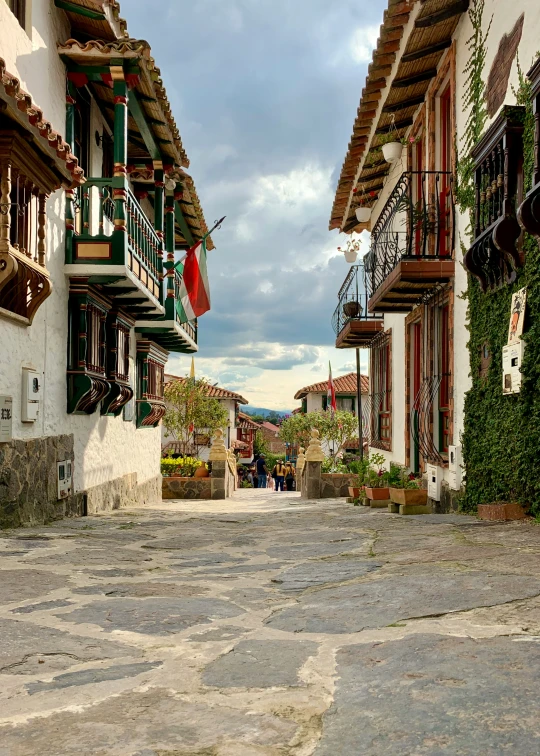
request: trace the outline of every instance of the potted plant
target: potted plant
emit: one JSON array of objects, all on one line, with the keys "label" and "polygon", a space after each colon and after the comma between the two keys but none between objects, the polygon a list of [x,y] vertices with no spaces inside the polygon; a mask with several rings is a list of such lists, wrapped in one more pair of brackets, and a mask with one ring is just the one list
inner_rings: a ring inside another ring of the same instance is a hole
[{"label": "potted plant", "polygon": [[354,263],[357,259],[358,251],[360,250],[361,244],[358,239],[351,239],[347,241],[346,249],[345,247],[344,251],[341,247],[336,248],[339,252],[343,251],[345,258],[346,262],[350,263]]},{"label": "potted plant", "polygon": [[393,163],[401,159],[403,151],[403,146],[417,143],[421,137],[416,137],[400,138],[396,129],[392,128],[387,134],[382,137],[382,143],[381,145],[383,156],[386,162]]},{"label": "potted plant", "polygon": [[427,490],[422,488],[419,481],[412,473],[408,473],[405,467],[391,463],[390,470],[388,475],[389,495],[390,500],[395,504],[402,505],[427,505]]},{"label": "potted plant", "polygon": [[349,318],[354,318],[359,316],[361,312],[361,306],[359,302],[355,300],[351,300],[344,303],[343,308],[343,313]]},{"label": "potted plant", "polygon": [[369,223],[371,216],[372,208],[367,204],[371,198],[375,197],[375,192],[371,191],[368,196],[364,191],[359,195],[356,186],[352,191],[355,199],[357,202],[357,206],[355,210],[356,217],[359,223]]},{"label": "potted plant", "polygon": [[369,459],[369,466],[366,473],[366,484],[365,488],[366,496],[369,500],[386,500],[390,498],[389,489],[387,483],[388,474],[383,466],[386,460],[383,454],[372,454]]},{"label": "potted plant", "polygon": [[195,469],[194,476],[196,478],[205,478],[209,477],[209,472],[207,467],[204,461],[201,461],[199,467]]},{"label": "potted plant", "polygon": [[354,499],[365,499],[365,486],[364,488],[365,477],[369,462],[367,458],[362,458],[348,463],[347,466],[349,472],[355,474],[351,481],[352,485],[348,487],[349,496]]}]

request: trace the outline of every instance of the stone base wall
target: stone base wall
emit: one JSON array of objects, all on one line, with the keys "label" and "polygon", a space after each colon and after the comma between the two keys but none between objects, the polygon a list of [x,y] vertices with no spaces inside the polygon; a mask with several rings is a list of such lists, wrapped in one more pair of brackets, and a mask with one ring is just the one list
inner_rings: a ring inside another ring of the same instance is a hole
[{"label": "stone base wall", "polygon": [[432,505],[432,513],[442,514],[457,513],[459,510],[459,505],[460,501],[463,497],[463,490],[457,491],[450,489],[447,482],[443,481],[441,485],[441,498],[439,502],[429,498],[428,503]]},{"label": "stone base wall", "polygon": [[38,525],[50,522],[68,516],[83,516],[86,512],[86,496],[84,492],[80,492],[66,499],[57,500],[57,463],[67,459],[74,460],[74,439],[72,434],[28,440],[17,440],[4,444],[0,444],[0,528],[7,528]]},{"label": "stone base wall", "polygon": [[328,498],[349,497],[348,487],[352,486],[357,476],[353,474],[343,474],[323,473],[321,476],[321,498]]},{"label": "stone base wall", "polygon": [[86,492],[87,506],[87,514],[95,514],[132,506],[150,504],[158,504],[162,500],[161,487],[162,474],[141,483],[137,483],[137,473],[130,473],[123,476],[89,488]]},{"label": "stone base wall", "polygon": [[162,482],[162,499],[187,499],[206,500],[211,499],[211,478],[201,478],[167,477],[163,477]]}]

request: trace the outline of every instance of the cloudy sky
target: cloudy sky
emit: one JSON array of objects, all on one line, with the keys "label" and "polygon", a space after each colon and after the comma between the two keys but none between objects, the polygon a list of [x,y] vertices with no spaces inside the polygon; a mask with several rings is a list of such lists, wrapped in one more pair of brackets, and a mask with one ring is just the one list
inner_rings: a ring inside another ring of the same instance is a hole
[{"label": "cloudy sky", "polygon": [[[161,72],[191,164],[189,171],[194,178],[209,226],[217,217],[228,216],[221,230],[213,235],[216,248],[208,257],[213,310],[200,319],[196,371],[223,386],[241,392],[253,405],[286,410],[297,405],[292,396],[299,387],[327,378],[329,358],[336,376],[354,368],[354,350],[335,350],[330,320],[337,301],[337,291],[349,268],[337,248],[345,238],[327,230],[334,192],[386,1],[378,0],[161,0],[158,4],[144,0],[125,0],[121,8],[128,19],[130,36],[148,39]],[[169,361],[169,371],[182,375],[188,371],[190,358],[178,355]],[[362,352],[364,370],[368,353]]]}]

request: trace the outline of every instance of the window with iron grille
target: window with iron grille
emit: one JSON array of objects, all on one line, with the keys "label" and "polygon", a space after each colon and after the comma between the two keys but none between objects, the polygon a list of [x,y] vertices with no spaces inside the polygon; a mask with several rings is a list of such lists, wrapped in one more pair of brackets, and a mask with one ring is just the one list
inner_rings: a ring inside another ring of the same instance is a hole
[{"label": "window with iron grille", "polygon": [[391,332],[387,331],[375,340],[371,349],[371,395],[370,399],[371,407],[371,446],[387,450],[391,450],[392,440],[392,415],[391,392],[392,383],[391,374],[392,369],[391,354]]}]

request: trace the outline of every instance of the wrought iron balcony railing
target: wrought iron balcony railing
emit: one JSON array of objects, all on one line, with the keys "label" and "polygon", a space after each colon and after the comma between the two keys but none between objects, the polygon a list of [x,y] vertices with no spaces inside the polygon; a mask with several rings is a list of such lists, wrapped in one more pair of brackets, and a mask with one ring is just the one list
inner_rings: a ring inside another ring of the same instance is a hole
[{"label": "wrought iron balcony railing", "polygon": [[364,265],[360,264],[352,266],[338,293],[338,304],[332,316],[332,326],[337,338],[336,346],[339,348],[344,347],[364,347],[368,346],[373,337],[383,329],[383,323],[382,316],[368,314],[368,299],[366,290]]},{"label": "wrought iron balcony railing", "polygon": [[455,208],[452,172],[403,172],[372,230],[370,251],[364,259],[367,295],[371,297],[402,261],[448,261],[453,259],[455,240]]}]

